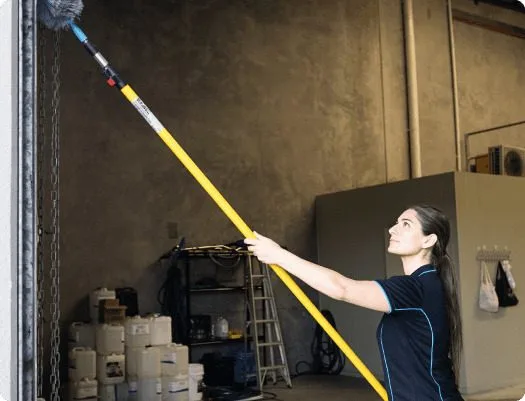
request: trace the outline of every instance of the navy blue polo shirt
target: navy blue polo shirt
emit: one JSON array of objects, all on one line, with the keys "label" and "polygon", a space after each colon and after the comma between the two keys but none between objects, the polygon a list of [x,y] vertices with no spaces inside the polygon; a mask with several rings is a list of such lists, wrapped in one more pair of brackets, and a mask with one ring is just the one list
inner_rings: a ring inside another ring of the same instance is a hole
[{"label": "navy blue polo shirt", "polygon": [[450,344],[449,333],[449,326],[446,309],[446,299],[443,286],[434,265],[424,265],[410,275],[396,276],[383,280],[376,280],[384,292],[390,306],[390,311],[384,315],[377,329],[377,338],[383,365],[386,388],[390,401],[454,401],[463,400],[456,386],[449,353]]}]

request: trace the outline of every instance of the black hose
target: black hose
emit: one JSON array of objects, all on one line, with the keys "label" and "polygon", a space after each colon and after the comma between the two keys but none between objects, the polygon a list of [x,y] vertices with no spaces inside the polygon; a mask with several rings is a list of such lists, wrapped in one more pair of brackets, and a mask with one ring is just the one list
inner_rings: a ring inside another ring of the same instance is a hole
[{"label": "black hose", "polygon": [[[296,365],[296,374],[294,378],[298,376],[310,374],[316,374],[339,375],[347,362],[341,351],[332,339],[329,337],[321,326],[317,324],[313,340],[311,346],[311,350],[313,361],[309,363],[305,361],[299,361]],[[326,310],[320,311],[330,324],[337,330],[337,327],[333,316],[330,311]],[[299,371],[299,366],[303,364],[307,365],[308,369],[302,372]]]},{"label": "black hose", "polygon": [[187,336],[187,326],[186,311],[185,307],[186,303],[186,299],[183,284],[183,275],[181,270],[178,265],[179,258],[184,245],[184,238],[182,238],[178,245],[164,254],[158,260],[158,264],[166,263],[168,267],[165,280],[158,291],[157,299],[161,307],[161,311],[163,315],[171,317],[172,327],[172,337],[174,342],[181,343],[185,341]]}]

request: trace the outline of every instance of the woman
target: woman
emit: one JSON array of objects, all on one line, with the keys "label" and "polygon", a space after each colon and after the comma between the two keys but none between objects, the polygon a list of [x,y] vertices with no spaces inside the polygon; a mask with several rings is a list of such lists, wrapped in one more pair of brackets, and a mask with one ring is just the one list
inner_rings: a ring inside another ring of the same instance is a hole
[{"label": "woman", "polygon": [[358,281],[344,276],[337,272],[304,260],[285,250],[269,238],[256,234],[256,239],[245,239],[248,248],[263,263],[278,265],[322,293],[333,298],[385,313],[377,329],[377,338],[383,364],[385,383],[390,401],[424,401],[428,400],[451,401],[463,400],[457,388],[456,377],[459,370],[462,341],[461,332],[461,322],[456,285],[456,273],[447,252],[450,230],[449,221],[441,211],[431,206],[422,205],[412,207],[404,211],[389,230],[390,240],[388,251],[401,257],[405,275],[372,281]]}]

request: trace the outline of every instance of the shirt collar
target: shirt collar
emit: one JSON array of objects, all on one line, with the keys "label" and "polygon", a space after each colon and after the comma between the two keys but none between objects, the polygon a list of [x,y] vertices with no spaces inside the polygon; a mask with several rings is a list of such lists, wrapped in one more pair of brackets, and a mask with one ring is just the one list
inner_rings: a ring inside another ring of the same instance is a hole
[{"label": "shirt collar", "polygon": [[436,270],[435,266],[431,264],[427,264],[420,267],[411,274],[411,276],[417,277],[423,274],[425,274],[431,272],[435,272]]}]

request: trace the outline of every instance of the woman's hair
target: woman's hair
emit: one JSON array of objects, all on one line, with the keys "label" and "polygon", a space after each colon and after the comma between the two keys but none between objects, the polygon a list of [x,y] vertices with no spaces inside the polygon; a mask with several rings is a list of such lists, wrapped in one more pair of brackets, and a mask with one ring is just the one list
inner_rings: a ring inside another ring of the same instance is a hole
[{"label": "woman's hair", "polygon": [[416,212],[424,235],[436,234],[437,240],[432,249],[431,262],[436,268],[438,274],[443,284],[446,296],[446,306],[450,330],[450,355],[452,362],[454,371],[457,379],[460,367],[462,346],[462,325],[457,290],[457,273],[454,265],[447,252],[447,247],[450,237],[450,224],[448,219],[442,211],[432,206],[426,205],[417,205],[409,208]]}]

